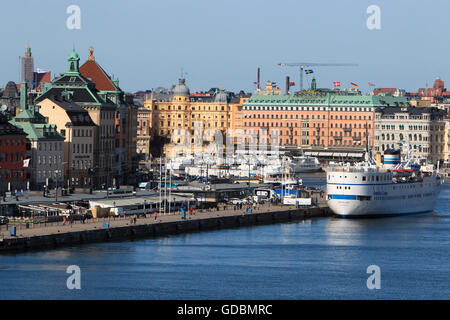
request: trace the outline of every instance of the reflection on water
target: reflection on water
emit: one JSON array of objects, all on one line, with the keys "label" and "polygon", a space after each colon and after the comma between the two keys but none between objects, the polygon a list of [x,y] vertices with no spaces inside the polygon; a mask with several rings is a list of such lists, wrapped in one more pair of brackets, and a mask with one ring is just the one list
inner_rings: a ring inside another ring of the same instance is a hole
[{"label": "reflection on water", "polygon": [[431,212],[417,215],[392,217],[361,219],[353,219],[331,218],[328,220],[325,231],[327,238],[327,242],[331,245],[381,245],[389,241],[396,241],[397,244],[401,244],[403,241],[417,239],[416,230],[421,229],[425,229],[443,220],[448,218],[435,212]]}]

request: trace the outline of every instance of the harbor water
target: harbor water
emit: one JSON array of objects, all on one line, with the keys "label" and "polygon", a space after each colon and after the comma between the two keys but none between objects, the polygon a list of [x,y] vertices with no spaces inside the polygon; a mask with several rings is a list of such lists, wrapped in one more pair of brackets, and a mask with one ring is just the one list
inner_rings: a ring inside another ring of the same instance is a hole
[{"label": "harbor water", "polygon": [[[434,213],[386,218],[353,220],[349,219],[323,218],[290,223],[186,234],[153,239],[84,245],[45,251],[0,255],[0,299],[450,299],[450,183],[446,182],[443,187]],[[70,274],[65,272],[70,265],[80,266],[81,274],[81,290],[68,290],[66,282]],[[373,264],[380,268],[381,288],[369,290],[367,286],[367,268]],[[303,184],[320,185],[326,182],[322,174],[312,174],[303,178]]]}]

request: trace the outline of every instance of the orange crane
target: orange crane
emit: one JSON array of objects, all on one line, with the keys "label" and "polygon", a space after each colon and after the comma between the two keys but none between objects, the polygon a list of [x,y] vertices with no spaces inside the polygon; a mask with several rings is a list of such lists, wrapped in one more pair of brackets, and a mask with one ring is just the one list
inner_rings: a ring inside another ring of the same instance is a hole
[{"label": "orange crane", "polygon": [[297,67],[301,68],[300,69],[300,90],[303,90],[303,74],[305,67],[330,66],[334,66],[338,67],[341,66],[343,67],[358,66],[358,64],[350,63],[299,63],[285,63],[281,62],[277,64],[280,66]]}]

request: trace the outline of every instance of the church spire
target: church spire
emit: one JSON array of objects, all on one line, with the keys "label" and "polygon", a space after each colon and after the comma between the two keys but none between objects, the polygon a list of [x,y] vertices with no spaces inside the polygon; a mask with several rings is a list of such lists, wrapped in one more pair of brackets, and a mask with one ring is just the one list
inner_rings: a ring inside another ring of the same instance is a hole
[{"label": "church spire", "polygon": [[75,49],[73,49],[73,50],[69,56],[68,59],[68,64],[69,66],[68,73],[79,73],[79,63],[80,59],[78,55],[75,51]]}]

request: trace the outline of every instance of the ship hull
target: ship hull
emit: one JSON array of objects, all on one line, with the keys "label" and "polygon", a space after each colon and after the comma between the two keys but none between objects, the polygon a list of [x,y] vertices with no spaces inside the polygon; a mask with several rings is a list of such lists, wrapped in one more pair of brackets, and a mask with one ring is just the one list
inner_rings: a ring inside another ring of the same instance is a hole
[{"label": "ship hull", "polygon": [[381,200],[368,202],[367,201],[349,200],[329,200],[328,204],[330,208],[337,217],[346,218],[378,217],[406,215],[418,214],[432,212],[435,206],[437,198],[437,194],[433,198],[426,201],[420,199],[411,201],[411,200],[402,201],[400,202],[395,200],[385,201]]}]

